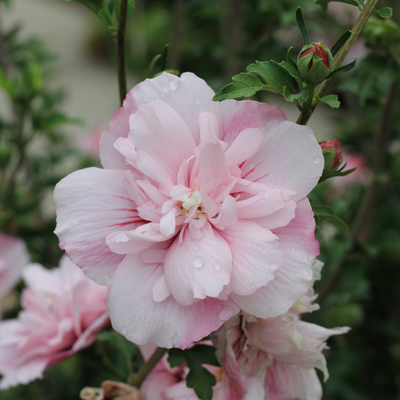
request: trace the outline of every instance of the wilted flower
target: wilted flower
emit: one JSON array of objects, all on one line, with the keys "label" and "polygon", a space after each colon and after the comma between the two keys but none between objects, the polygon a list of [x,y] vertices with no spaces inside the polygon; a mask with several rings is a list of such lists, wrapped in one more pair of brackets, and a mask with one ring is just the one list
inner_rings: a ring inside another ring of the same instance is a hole
[{"label": "wilted flower", "polygon": [[[28,263],[29,259],[28,253],[24,242],[18,238],[6,235],[0,232],[0,299],[8,293],[20,279],[21,272],[24,266]],[[0,310],[0,320],[1,318],[1,308]]]},{"label": "wilted flower", "polygon": [[88,279],[77,266],[64,256],[61,261],[60,267],[49,270],[38,264],[30,264],[23,270],[23,277],[27,286],[22,295],[22,310],[16,319],[0,322],[0,374],[4,376],[0,383],[1,390],[21,383],[27,383],[42,376],[43,371],[49,366],[66,358],[91,344],[95,339],[96,334],[109,323],[109,319],[106,307],[107,288],[99,285]]},{"label": "wilted flower", "polygon": [[298,56],[297,65],[300,73],[305,82],[309,84],[315,84],[325,79],[329,75],[333,68],[333,57],[328,47],[321,42],[314,42],[309,45],[304,46]]},{"label": "wilted flower", "polygon": [[60,240],[60,245],[92,280],[109,286],[108,305],[114,329],[136,344],[154,343],[163,347],[186,347],[217,329],[241,309],[264,319],[282,314],[307,291],[312,277],[312,267],[320,248],[314,237],[314,222],[312,210],[306,196],[319,180],[323,165],[322,151],[310,129],[287,121],[282,111],[276,107],[252,101],[236,101],[212,102],[214,94],[204,81],[189,72],[179,77],[165,73],[160,76],[137,85],[129,92],[122,108],[114,114],[107,130],[102,134],[100,156],[104,169],[91,168],[75,172],[61,181],[56,187],[57,219],[56,233]]},{"label": "wilted flower", "polygon": [[[244,312],[235,316],[212,335],[214,341],[218,350],[217,354],[224,369],[218,400],[240,400],[246,398],[273,400],[297,399],[302,400],[319,400],[322,396],[322,390],[314,367],[322,370],[326,380],[329,376],[322,350],[327,347],[325,342],[330,336],[346,333],[350,328],[341,328],[327,329],[320,326],[299,320],[300,313],[312,311],[317,308],[313,307],[312,301],[315,297],[310,287],[310,292],[286,313],[280,316],[268,319],[259,319]],[[317,269],[314,274],[318,276],[319,271]]]}]

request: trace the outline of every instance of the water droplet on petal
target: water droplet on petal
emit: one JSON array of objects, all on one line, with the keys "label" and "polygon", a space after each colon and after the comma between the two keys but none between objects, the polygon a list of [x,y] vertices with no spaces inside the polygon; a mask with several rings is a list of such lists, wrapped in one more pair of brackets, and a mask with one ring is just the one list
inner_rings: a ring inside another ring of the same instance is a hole
[{"label": "water droplet on petal", "polygon": [[171,90],[175,91],[177,89],[179,85],[179,81],[174,79],[175,80],[173,80],[169,82],[169,87],[170,85]]},{"label": "water droplet on petal", "polygon": [[271,265],[269,266],[272,270],[276,270],[278,267],[278,265],[274,263],[271,263],[273,264],[269,264]]},{"label": "water droplet on petal", "polygon": [[199,246],[195,246],[195,250],[197,251],[201,249],[200,248]]},{"label": "water droplet on petal", "polygon": [[306,144],[307,142],[307,140],[303,140],[302,143],[302,144]]},{"label": "water droplet on petal", "polygon": [[195,104],[199,104],[200,103],[200,99],[198,98],[195,99]]},{"label": "water droplet on petal", "polygon": [[294,247],[290,250],[293,252],[297,251],[296,250]]},{"label": "water droplet on petal", "polygon": [[221,271],[222,269],[222,265],[220,263],[216,263],[214,267],[216,271]]},{"label": "water droplet on petal", "polygon": [[265,198],[269,198],[271,195],[272,194],[268,192],[266,193],[265,194]]},{"label": "water droplet on petal", "polygon": [[251,284],[251,287],[252,289],[256,289],[256,286],[253,284]]},{"label": "water droplet on petal", "polygon": [[315,263],[316,259],[312,254],[308,254],[307,257],[308,261],[311,263]]},{"label": "water droplet on petal", "polygon": [[164,91],[160,92],[160,97],[163,98],[165,97],[165,93],[163,92]]},{"label": "water droplet on petal", "polygon": [[319,165],[321,162],[321,158],[319,157],[315,157],[313,158],[313,162],[315,165]]},{"label": "water droplet on petal", "polygon": [[126,327],[122,327],[121,332],[123,334],[127,334],[128,330]]},{"label": "water droplet on petal", "polygon": [[230,306],[226,306],[220,310],[218,314],[218,318],[222,321],[226,321],[232,317],[235,313],[235,310]]},{"label": "water droplet on petal", "polygon": [[198,269],[203,267],[205,263],[205,260],[203,258],[199,257],[198,257],[193,260],[193,266]]}]

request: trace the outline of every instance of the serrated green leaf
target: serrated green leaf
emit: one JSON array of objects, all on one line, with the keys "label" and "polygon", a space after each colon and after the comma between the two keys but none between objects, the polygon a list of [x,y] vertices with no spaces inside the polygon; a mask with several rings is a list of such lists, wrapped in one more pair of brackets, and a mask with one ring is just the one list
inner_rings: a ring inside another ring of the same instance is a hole
[{"label": "serrated green leaf", "polygon": [[302,12],[300,7],[298,7],[296,11],[296,18],[297,24],[301,32],[303,39],[304,46],[311,44],[310,38],[305,24]]},{"label": "serrated green leaf", "polygon": [[275,61],[271,60],[272,61],[258,62],[257,60],[255,64],[250,64],[247,68],[248,72],[259,74],[265,82],[265,84],[275,90],[279,93],[282,93],[285,86],[288,93],[296,93],[292,76],[290,74],[287,70]]},{"label": "serrated green leaf", "polygon": [[211,400],[213,396],[213,391],[212,387],[216,385],[216,380],[215,376],[202,366],[198,364],[192,364],[194,365],[189,365],[190,371],[186,378],[186,383],[188,388],[193,388],[197,396],[201,400]]},{"label": "serrated green leaf", "polygon": [[328,95],[321,98],[317,95],[316,96],[316,104],[321,103],[327,104],[328,105],[332,108],[338,108],[340,107],[340,103],[338,100],[338,96],[333,94],[332,95]]},{"label": "serrated green leaf", "polygon": [[221,91],[216,94],[213,99],[215,101],[219,101],[227,99],[234,99],[242,97],[251,97],[257,92],[262,89],[266,86],[257,76],[252,75],[248,73],[240,73],[239,75],[235,75],[232,79],[234,82],[231,83],[222,88]]},{"label": "serrated green leaf", "polygon": [[391,18],[393,14],[393,12],[392,8],[388,7],[385,7],[379,10],[375,10],[375,11],[380,17],[385,18]]},{"label": "serrated green leaf", "polygon": [[167,360],[172,368],[183,364],[186,360],[183,350],[175,348],[173,348],[168,351],[168,356]]},{"label": "serrated green leaf", "polygon": [[356,57],[354,61],[339,68],[330,73],[326,79],[328,79],[336,75],[344,73],[349,71],[354,68],[354,67],[356,64]]},{"label": "serrated green leaf", "polygon": [[296,100],[300,100],[304,102],[308,100],[309,96],[309,89],[307,85],[302,91],[296,94],[291,94],[286,91],[286,86],[284,89],[284,97],[286,101],[291,102],[295,101]]},{"label": "serrated green leaf", "polygon": [[317,0],[315,4],[319,4],[321,7],[325,12],[327,11],[328,3],[332,1],[339,2],[352,5],[357,7],[361,10],[365,9],[364,8],[364,1],[362,0]]},{"label": "serrated green leaf", "polygon": [[291,76],[296,79],[302,79],[300,74],[297,69],[296,65],[292,59],[294,65],[291,63],[286,61],[282,61],[282,62],[278,64],[288,71]]},{"label": "serrated green leaf", "polygon": [[334,57],[342,47],[349,38],[351,36],[351,32],[352,31],[348,30],[344,32],[336,42],[331,49],[331,51],[332,57]]}]

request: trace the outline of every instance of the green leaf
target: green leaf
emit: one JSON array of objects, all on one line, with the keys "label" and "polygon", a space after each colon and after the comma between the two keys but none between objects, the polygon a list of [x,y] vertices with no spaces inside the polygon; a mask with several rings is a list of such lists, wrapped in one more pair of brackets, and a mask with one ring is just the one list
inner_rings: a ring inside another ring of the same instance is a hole
[{"label": "green leaf", "polygon": [[351,32],[352,31],[348,30],[344,32],[336,42],[331,49],[331,52],[333,58],[349,38],[351,36]]},{"label": "green leaf", "polygon": [[340,218],[335,215],[334,214],[333,210],[329,207],[321,205],[315,205],[313,206],[312,206],[314,214],[317,220],[318,219],[324,219],[332,222],[338,226],[343,232],[346,236],[348,233],[348,227],[346,223]]},{"label": "green leaf", "polygon": [[293,102],[295,100],[300,100],[304,102],[308,100],[309,96],[309,88],[308,86],[304,86],[306,87],[300,92],[296,94],[291,94],[286,91],[286,86],[284,89],[284,96],[285,100],[289,102]]},{"label": "green leaf", "polygon": [[354,68],[354,67],[356,64],[356,57],[354,61],[339,68],[330,73],[326,79],[333,77],[333,76],[347,72]]},{"label": "green leaf", "polygon": [[107,6],[109,13],[112,14],[113,12],[115,0],[105,0],[105,2]]},{"label": "green leaf", "polygon": [[302,35],[303,39],[304,46],[311,44],[310,38],[305,24],[302,12],[300,7],[298,7],[296,11],[296,19],[297,23]]},{"label": "green leaf", "polygon": [[173,348],[168,351],[168,356],[167,360],[172,368],[183,364],[186,360],[183,350],[175,348]]},{"label": "green leaf", "polygon": [[352,5],[357,7],[361,10],[365,9],[364,8],[364,1],[362,0],[317,0],[315,4],[319,4],[324,11],[327,11],[328,3],[332,1],[339,2]]},{"label": "green leaf", "polygon": [[333,94],[329,95],[328,95],[321,98],[317,95],[316,96],[316,104],[320,103],[324,103],[328,105],[332,108],[338,108],[340,107],[340,103],[338,100],[338,96]]},{"label": "green leaf", "polygon": [[247,67],[247,71],[250,72],[259,74],[264,80],[267,86],[275,90],[279,93],[282,93],[285,86],[288,93],[296,93],[296,88],[295,90],[293,79],[289,72],[282,66],[275,61],[271,60],[272,61],[259,62],[257,60],[255,64],[251,64]]},{"label": "green leaf", "polygon": [[215,354],[216,350],[215,347],[208,345],[201,344],[197,344],[197,345],[185,351],[191,356],[189,357],[193,357],[201,364],[206,364],[216,366],[220,366],[220,364]]},{"label": "green leaf", "polygon": [[69,2],[70,2],[74,1],[80,3],[88,8],[96,14],[102,9],[103,4],[102,0],[65,0]]},{"label": "green leaf", "polygon": [[282,62],[278,64],[288,71],[291,76],[296,79],[302,79],[300,74],[295,66],[295,63],[294,65],[291,63],[286,61],[282,61]]},{"label": "green leaf", "polygon": [[112,344],[112,345],[129,359],[130,359],[138,352],[138,347],[133,343],[129,341],[124,337],[120,334],[115,331],[102,331],[97,336],[98,340],[102,342],[108,342]]},{"label": "green leaf", "polygon": [[211,400],[213,396],[213,391],[212,386],[216,386],[216,379],[214,375],[210,373],[207,369],[198,364],[189,365],[190,371],[186,378],[186,383],[188,388],[193,388],[197,396],[201,400]]},{"label": "green leaf", "polygon": [[385,18],[391,18],[393,14],[393,12],[392,8],[388,7],[385,7],[379,10],[375,10],[375,11],[380,17]]},{"label": "green leaf", "polygon": [[162,56],[161,54],[157,54],[152,60],[149,66],[149,71],[151,71],[154,67],[154,66],[156,63]]},{"label": "green leaf", "polygon": [[227,99],[234,99],[242,97],[250,97],[260,90],[267,86],[256,76],[252,75],[248,73],[240,73],[239,75],[235,75],[232,79],[234,82],[231,83],[222,88],[221,91],[216,94],[213,99],[215,101],[219,101]]},{"label": "green leaf", "polygon": [[0,69],[0,87],[12,98],[15,90],[15,82],[11,80],[8,79],[1,68]]},{"label": "green leaf", "polygon": [[116,30],[117,28],[110,14],[107,9],[101,9],[97,14],[100,18],[110,30]]}]

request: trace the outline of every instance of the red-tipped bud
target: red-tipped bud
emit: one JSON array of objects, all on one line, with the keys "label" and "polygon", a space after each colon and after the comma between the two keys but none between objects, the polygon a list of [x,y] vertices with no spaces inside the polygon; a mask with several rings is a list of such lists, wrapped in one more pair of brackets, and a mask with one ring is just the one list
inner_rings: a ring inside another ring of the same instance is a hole
[{"label": "red-tipped bud", "polygon": [[340,142],[336,139],[334,139],[330,141],[322,141],[319,143],[322,149],[334,149],[335,153],[334,160],[332,165],[332,169],[334,170],[338,167],[342,160],[342,150],[340,150]]}]

